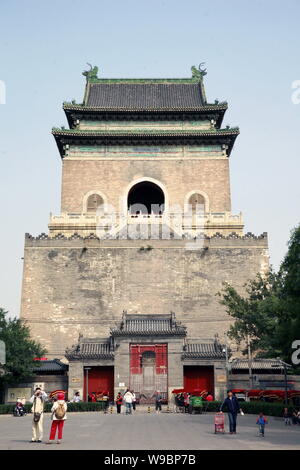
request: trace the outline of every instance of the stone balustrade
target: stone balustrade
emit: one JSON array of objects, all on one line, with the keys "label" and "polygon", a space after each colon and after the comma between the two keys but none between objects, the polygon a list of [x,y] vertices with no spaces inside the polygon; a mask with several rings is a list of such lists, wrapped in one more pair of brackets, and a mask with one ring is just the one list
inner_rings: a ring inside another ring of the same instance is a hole
[{"label": "stone balustrade", "polygon": [[63,213],[59,215],[50,215],[49,230],[51,236],[60,233],[69,236],[75,232],[84,235],[92,233],[100,234],[109,231],[113,234],[121,230],[128,225],[142,225],[140,224],[166,225],[175,231],[180,234],[186,232],[196,233],[203,230],[209,237],[218,232],[227,235],[235,231],[238,235],[242,235],[244,226],[242,214],[233,214],[230,212],[225,212],[219,213],[215,212],[194,214],[188,212],[186,213],[165,212],[161,214],[136,214],[115,212],[111,214],[70,213]]}]

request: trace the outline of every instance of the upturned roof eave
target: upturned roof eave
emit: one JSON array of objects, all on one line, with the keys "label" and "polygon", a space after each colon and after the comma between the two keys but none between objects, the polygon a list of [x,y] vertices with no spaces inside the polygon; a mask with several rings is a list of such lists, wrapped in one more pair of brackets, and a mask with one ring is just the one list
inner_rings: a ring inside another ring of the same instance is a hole
[{"label": "upturned roof eave", "polygon": [[102,116],[119,115],[124,117],[128,116],[128,118],[133,115],[137,115],[139,117],[147,116],[154,114],[155,116],[169,114],[169,115],[182,117],[182,115],[203,115],[207,114],[212,115],[216,115],[216,124],[219,129],[222,124],[224,116],[228,108],[228,104],[225,102],[220,104],[206,104],[200,107],[164,108],[141,108],[111,107],[110,108],[104,107],[94,107],[81,104],[63,103],[63,107],[70,129],[74,126],[78,115],[91,114],[96,117],[98,115]]},{"label": "upturned roof eave", "polygon": [[53,128],[52,132],[62,158],[64,157],[63,152],[63,146],[68,143],[75,142],[79,140],[85,140],[92,139],[96,141],[99,140],[112,141],[111,145],[120,144],[120,140],[123,142],[127,140],[138,139],[145,141],[148,146],[149,140],[165,142],[169,139],[174,140],[184,139],[184,141],[190,140],[202,142],[205,142],[210,139],[228,144],[228,157],[230,155],[236,139],[239,134],[239,128],[226,129],[211,131],[169,131],[152,133],[142,132],[144,133],[130,132],[126,133],[117,131],[113,132],[103,131],[80,131],[72,129],[66,130]]},{"label": "upturned roof eave", "polygon": [[128,112],[163,112],[167,111],[172,112],[182,112],[186,111],[197,112],[210,110],[214,111],[221,110],[226,110],[228,107],[228,102],[217,103],[207,103],[203,105],[199,106],[165,107],[149,107],[145,108],[141,107],[124,107],[117,106],[113,107],[87,106],[89,105],[64,102],[63,105],[63,109],[72,111],[93,112],[103,112],[101,111],[112,112],[121,111]]},{"label": "upturned roof eave", "polygon": [[193,137],[214,136],[218,137],[225,136],[235,136],[239,135],[239,128],[235,127],[226,129],[198,130],[184,130],[180,129],[176,130],[161,130],[159,131],[155,130],[151,131],[147,130],[130,130],[126,131],[122,130],[91,130],[69,129],[54,128],[52,130],[52,134],[55,136],[84,137],[119,137],[123,138],[130,137],[170,137]]}]

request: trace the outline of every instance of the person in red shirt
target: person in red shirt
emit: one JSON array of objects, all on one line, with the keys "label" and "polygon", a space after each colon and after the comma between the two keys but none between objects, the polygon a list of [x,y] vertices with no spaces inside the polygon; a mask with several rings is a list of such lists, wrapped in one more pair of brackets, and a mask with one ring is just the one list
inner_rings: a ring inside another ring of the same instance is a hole
[{"label": "person in red shirt", "polygon": [[213,401],[213,397],[211,393],[208,393],[207,397],[206,395],[206,401]]},{"label": "person in red shirt", "polygon": [[119,392],[116,398],[117,413],[120,414],[121,412],[121,407],[123,400],[121,393]]}]

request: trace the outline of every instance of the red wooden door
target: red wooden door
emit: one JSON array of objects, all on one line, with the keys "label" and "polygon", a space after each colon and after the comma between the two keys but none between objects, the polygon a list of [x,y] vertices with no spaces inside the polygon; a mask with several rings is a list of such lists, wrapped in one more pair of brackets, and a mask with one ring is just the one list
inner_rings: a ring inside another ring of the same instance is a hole
[{"label": "red wooden door", "polygon": [[164,399],[167,399],[168,363],[168,355],[167,344],[130,344],[130,388],[134,390],[141,403],[152,403],[155,391],[160,391]]},{"label": "red wooden door", "polygon": [[[114,368],[109,366],[105,367],[93,367],[89,370],[88,377],[88,393],[90,394],[94,392],[98,393],[107,391],[111,400],[115,399],[114,398]],[[84,401],[86,397],[86,374],[85,372],[84,383]]]},{"label": "red wooden door", "polygon": [[213,367],[197,366],[184,366],[184,387],[186,391],[192,392],[197,389],[206,390],[214,395],[214,371]]}]

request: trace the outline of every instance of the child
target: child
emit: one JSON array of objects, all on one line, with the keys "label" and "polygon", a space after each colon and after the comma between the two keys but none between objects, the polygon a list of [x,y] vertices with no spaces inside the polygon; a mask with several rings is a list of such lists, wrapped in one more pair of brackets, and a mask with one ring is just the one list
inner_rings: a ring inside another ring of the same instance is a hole
[{"label": "child", "polygon": [[46,444],[52,444],[55,439],[56,431],[58,429],[58,437],[57,444],[61,444],[64,423],[66,419],[67,404],[64,399],[65,398],[64,393],[58,393],[57,397],[57,401],[55,401],[53,405],[51,410],[52,414],[52,423],[51,427],[49,440]]},{"label": "child", "polygon": [[265,425],[267,424],[267,420],[264,416],[262,412],[260,412],[259,416],[256,422],[259,426],[259,432],[261,437],[264,437],[264,433]]},{"label": "child", "polygon": [[288,410],[288,408],[284,408],[284,412],[283,414],[285,425],[291,425],[291,416]]}]

